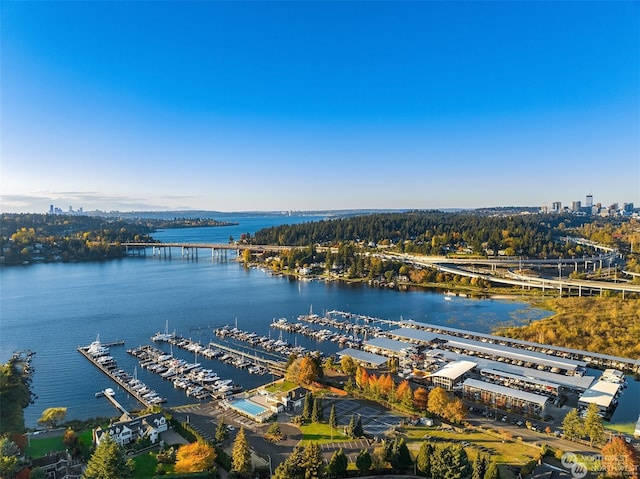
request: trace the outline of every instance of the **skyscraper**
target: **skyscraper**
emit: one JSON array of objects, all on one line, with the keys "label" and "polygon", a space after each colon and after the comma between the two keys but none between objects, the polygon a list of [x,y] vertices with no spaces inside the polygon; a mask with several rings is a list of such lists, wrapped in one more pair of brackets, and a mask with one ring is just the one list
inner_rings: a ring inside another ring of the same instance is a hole
[{"label": "skyscraper", "polygon": [[590,194],[586,196],[586,207],[588,208],[592,208],[593,204],[593,196]]}]

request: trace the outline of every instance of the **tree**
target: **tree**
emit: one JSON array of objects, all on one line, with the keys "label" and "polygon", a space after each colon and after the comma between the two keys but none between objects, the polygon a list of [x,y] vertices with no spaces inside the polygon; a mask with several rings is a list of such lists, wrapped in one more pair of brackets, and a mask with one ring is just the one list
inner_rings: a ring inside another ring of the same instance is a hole
[{"label": "tree", "polygon": [[316,442],[311,442],[305,448],[303,456],[303,463],[305,471],[304,475],[305,479],[317,479],[323,476],[323,456],[321,448]]},{"label": "tree", "polygon": [[487,471],[488,465],[489,460],[486,454],[478,453],[472,465],[472,474],[471,479],[484,479],[485,475]]},{"label": "tree", "polygon": [[449,402],[449,397],[445,389],[441,387],[436,387],[429,392],[428,401],[428,411],[439,416],[443,416],[447,405]]},{"label": "tree", "polygon": [[358,418],[355,424],[353,431],[353,436],[356,437],[362,437],[364,436],[364,432],[363,428],[361,415],[358,415]]},{"label": "tree", "polygon": [[464,449],[461,444],[450,444],[446,445],[437,446],[432,457],[431,468],[431,474],[434,479],[465,479],[472,475],[471,465]]},{"label": "tree", "polygon": [[278,441],[282,439],[283,438],[283,434],[279,425],[277,422],[273,422],[270,426],[265,435],[265,438],[272,441]]},{"label": "tree", "polygon": [[322,399],[318,397],[314,397],[313,406],[311,417],[312,422],[318,423],[324,421],[324,414],[323,410]]},{"label": "tree", "polygon": [[132,461],[126,459],[124,449],[109,437],[102,440],[89,460],[86,468],[83,474],[83,479],[124,479],[132,476],[134,469]]},{"label": "tree", "polygon": [[247,476],[251,471],[251,454],[248,442],[246,438],[245,432],[243,427],[241,427],[236,436],[232,451],[232,465],[231,472],[235,472],[240,476]]},{"label": "tree", "polygon": [[355,376],[356,372],[357,372],[358,366],[354,359],[349,356],[344,355],[341,359],[340,365],[344,373],[351,377]]},{"label": "tree", "polygon": [[47,477],[46,473],[43,468],[37,467],[32,467],[30,471],[29,479],[46,479]]},{"label": "tree", "polygon": [[620,436],[614,436],[602,449],[602,465],[607,473],[607,477],[614,478],[632,478],[637,479],[640,466],[640,461],[633,446],[629,444]]},{"label": "tree", "polygon": [[304,401],[302,416],[304,420],[310,420],[312,415],[314,399],[312,391],[307,391]]},{"label": "tree", "polygon": [[590,445],[593,446],[593,443],[599,443],[603,441],[604,437],[604,428],[602,420],[599,414],[598,406],[594,403],[590,403],[587,409],[587,413],[584,419],[584,432],[590,437]]},{"label": "tree", "polygon": [[300,370],[302,358],[298,358],[293,355],[289,355],[289,359],[291,362],[287,365],[285,375],[285,379],[296,384],[301,384],[300,377]]},{"label": "tree", "polygon": [[391,454],[390,461],[393,468],[399,470],[405,470],[412,466],[413,464],[408,448],[405,441],[403,437],[397,437],[394,441]]},{"label": "tree", "polygon": [[348,459],[344,452],[342,448],[338,449],[340,450],[335,451],[329,462],[328,467],[328,473],[330,477],[335,478],[342,477],[346,472],[348,465]]},{"label": "tree", "polygon": [[0,478],[9,478],[14,476],[22,467],[19,457],[21,453],[17,444],[6,436],[0,437]]},{"label": "tree", "polygon": [[273,475],[273,479],[303,479],[305,471],[304,468],[304,449],[300,446],[295,446],[292,452],[285,460],[276,467]]},{"label": "tree", "polygon": [[415,408],[419,411],[423,411],[427,410],[428,402],[428,397],[429,393],[424,387],[420,387],[415,390],[414,395],[414,402]]},{"label": "tree", "polygon": [[50,428],[56,427],[56,425],[62,421],[66,415],[67,411],[67,407],[51,407],[53,408],[48,408],[43,411],[41,418],[38,419],[37,423]]},{"label": "tree", "polygon": [[218,422],[217,428],[216,429],[214,438],[217,443],[223,443],[227,439],[229,435],[229,431],[227,425],[224,421],[224,417],[221,416]]},{"label": "tree", "polygon": [[356,437],[355,434],[355,428],[356,426],[355,417],[352,413],[349,423],[346,428],[345,432],[347,436],[352,437]]},{"label": "tree", "polygon": [[76,443],[77,437],[76,433],[71,428],[67,428],[64,434],[62,439],[63,443],[67,446],[72,446]]},{"label": "tree", "polygon": [[31,403],[34,396],[30,389],[30,380],[29,376],[25,374],[19,365],[19,358],[13,357],[5,364],[0,365],[0,434],[8,432],[23,432],[25,428],[24,425],[24,416],[23,409],[27,407]]},{"label": "tree", "polygon": [[498,467],[496,463],[492,461],[488,466],[485,475],[484,474],[484,479],[500,479],[500,475]]},{"label": "tree", "polygon": [[419,450],[418,454],[416,458],[416,466],[418,470],[422,472],[425,476],[429,477],[431,474],[431,456],[434,450],[434,445],[428,442],[423,442]]},{"label": "tree", "polygon": [[454,398],[449,401],[445,407],[444,414],[443,414],[446,419],[455,422],[462,422],[466,415],[466,410],[462,399]]},{"label": "tree", "polygon": [[182,445],[178,448],[176,455],[175,472],[180,473],[188,473],[208,471],[213,470],[216,457],[216,452],[214,448],[203,442],[194,442],[194,443]]},{"label": "tree", "polygon": [[583,436],[583,424],[582,420],[579,415],[577,409],[573,408],[566,415],[564,419],[562,424],[565,436],[571,439],[579,438]]},{"label": "tree", "polygon": [[251,252],[249,249],[245,249],[243,252],[242,257],[243,262],[247,265],[250,263],[251,259]]},{"label": "tree", "polygon": [[305,356],[300,363],[299,375],[297,381],[302,384],[307,385],[311,384],[315,381],[320,377],[320,371],[317,362],[312,358],[308,356]]},{"label": "tree", "polygon": [[370,470],[372,463],[372,459],[370,454],[367,449],[363,449],[358,455],[356,459],[356,466],[361,475],[366,474]]},{"label": "tree", "polygon": [[330,428],[331,427],[335,429],[338,425],[338,422],[335,410],[335,404],[332,404],[330,412],[329,421]]}]

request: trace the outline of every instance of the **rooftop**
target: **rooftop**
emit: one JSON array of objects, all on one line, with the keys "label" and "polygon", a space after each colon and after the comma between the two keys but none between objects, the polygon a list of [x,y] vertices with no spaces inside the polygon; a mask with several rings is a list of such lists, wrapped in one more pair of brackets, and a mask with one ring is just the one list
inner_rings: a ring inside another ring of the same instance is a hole
[{"label": "rooftop", "polygon": [[410,328],[399,328],[399,329],[387,331],[386,333],[392,336],[413,341],[416,341],[424,343],[430,343],[438,337],[436,334],[421,330]]},{"label": "rooftop", "polygon": [[337,352],[338,356],[350,356],[355,360],[371,364],[377,367],[386,363],[388,359],[387,357],[374,354],[363,351],[350,348],[346,348]]},{"label": "rooftop", "polygon": [[392,351],[398,353],[405,353],[407,348],[414,347],[411,344],[404,341],[400,341],[387,338],[383,337],[377,337],[372,339],[365,342],[363,346],[368,347],[377,348]]},{"label": "rooftop", "polygon": [[477,364],[476,362],[464,360],[460,360],[458,361],[454,361],[447,364],[440,369],[435,372],[431,374],[431,377],[441,377],[448,378],[454,380],[460,377],[475,367]]},{"label": "rooftop", "polygon": [[619,384],[602,381],[597,381],[593,386],[583,392],[579,399],[579,403],[594,403],[600,407],[605,408],[609,408],[620,386]]},{"label": "rooftop", "polygon": [[487,391],[509,397],[518,399],[532,403],[537,404],[542,407],[549,401],[547,397],[532,393],[518,390],[486,382],[473,379],[466,379],[463,384],[464,387],[470,387],[481,390]]}]

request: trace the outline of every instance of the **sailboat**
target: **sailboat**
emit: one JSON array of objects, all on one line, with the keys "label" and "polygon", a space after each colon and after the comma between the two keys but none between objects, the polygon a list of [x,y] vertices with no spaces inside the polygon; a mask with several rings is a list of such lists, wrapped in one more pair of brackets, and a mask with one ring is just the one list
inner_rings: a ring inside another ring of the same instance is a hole
[{"label": "sailboat", "polygon": [[175,338],[175,330],[173,333],[169,333],[168,330],[168,319],[165,324],[165,328],[164,333],[159,333],[161,332],[156,333],[151,339],[155,342],[155,341],[162,342],[167,342]]}]

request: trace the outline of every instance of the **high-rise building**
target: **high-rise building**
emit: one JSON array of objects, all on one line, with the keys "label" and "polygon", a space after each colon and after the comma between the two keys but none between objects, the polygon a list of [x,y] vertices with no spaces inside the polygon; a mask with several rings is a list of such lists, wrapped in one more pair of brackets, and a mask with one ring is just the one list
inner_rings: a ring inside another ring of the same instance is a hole
[{"label": "high-rise building", "polygon": [[574,212],[579,212],[581,208],[581,201],[573,201],[571,210]]},{"label": "high-rise building", "polygon": [[592,208],[593,206],[593,196],[590,194],[586,196],[586,207],[588,208]]},{"label": "high-rise building", "polygon": [[556,213],[560,212],[562,208],[562,203],[560,202],[553,202],[551,206],[551,210]]},{"label": "high-rise building", "polygon": [[51,204],[49,210],[49,214],[54,214],[54,206],[55,205]]}]

